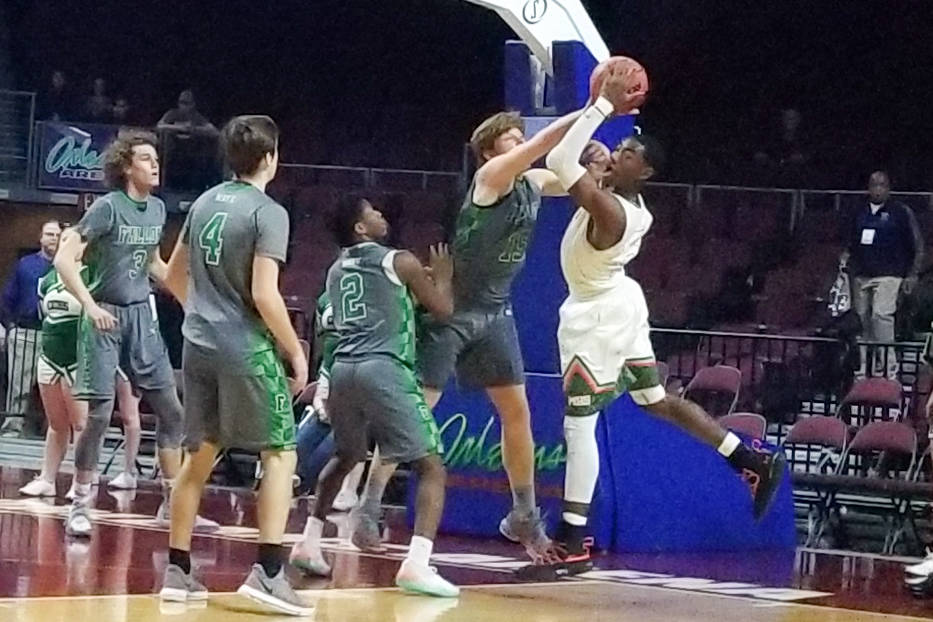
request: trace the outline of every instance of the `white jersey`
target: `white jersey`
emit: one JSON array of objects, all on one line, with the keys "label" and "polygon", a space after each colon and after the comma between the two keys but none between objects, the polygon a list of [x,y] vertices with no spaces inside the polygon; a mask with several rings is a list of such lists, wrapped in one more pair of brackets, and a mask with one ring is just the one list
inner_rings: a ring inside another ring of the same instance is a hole
[{"label": "white jersey", "polygon": [[646,207],[640,194],[637,204],[613,193],[625,211],[626,219],[625,231],[620,241],[608,249],[596,250],[586,237],[591,217],[587,210],[578,208],[566,230],[561,243],[561,267],[570,292],[570,297],[579,300],[588,300],[614,290],[627,280],[624,268],[638,254],[642,240],[653,222],[653,217]]}]

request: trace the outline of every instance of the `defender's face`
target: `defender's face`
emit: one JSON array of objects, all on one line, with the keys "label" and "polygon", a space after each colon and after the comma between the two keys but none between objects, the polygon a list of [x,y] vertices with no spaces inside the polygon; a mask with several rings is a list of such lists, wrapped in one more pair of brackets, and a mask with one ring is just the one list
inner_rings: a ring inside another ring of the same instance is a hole
[{"label": "defender's face", "polygon": [[132,183],[137,189],[148,191],[158,186],[160,181],[160,172],[158,155],[155,148],[150,145],[138,145],[133,148],[132,164],[123,171],[128,183]]},{"label": "defender's face", "polygon": [[525,142],[523,131],[517,128],[513,128],[503,133],[498,136],[493,144],[492,152],[486,151],[487,160],[499,155],[506,153]]},{"label": "defender's face", "polygon": [[368,201],[364,201],[364,206],[359,224],[363,229],[366,236],[371,239],[376,240],[385,240],[388,236],[389,230],[389,226],[387,221],[379,210],[375,208]]}]

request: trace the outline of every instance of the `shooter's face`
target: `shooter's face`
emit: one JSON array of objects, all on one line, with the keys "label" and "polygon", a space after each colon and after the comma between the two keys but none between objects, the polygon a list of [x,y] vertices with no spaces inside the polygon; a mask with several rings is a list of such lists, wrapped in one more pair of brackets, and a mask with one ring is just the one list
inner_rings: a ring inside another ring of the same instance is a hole
[{"label": "shooter's face", "polygon": [[611,180],[614,185],[628,185],[633,183],[647,181],[654,174],[654,170],[644,158],[644,146],[636,140],[627,137],[611,155]]}]

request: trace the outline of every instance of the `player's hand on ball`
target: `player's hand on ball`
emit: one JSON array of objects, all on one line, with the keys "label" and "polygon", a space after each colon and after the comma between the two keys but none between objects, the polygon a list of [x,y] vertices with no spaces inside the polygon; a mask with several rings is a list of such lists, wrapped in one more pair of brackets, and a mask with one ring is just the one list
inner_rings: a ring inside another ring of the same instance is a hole
[{"label": "player's hand on ball", "polygon": [[630,113],[643,101],[646,95],[646,91],[639,87],[638,69],[633,66],[618,66],[609,68],[609,74],[603,82],[599,94],[613,103],[615,113],[621,115]]},{"label": "player's hand on ball", "polygon": [[307,386],[308,380],[308,364],[303,352],[299,352],[296,356],[290,357],[289,362],[291,369],[291,374],[288,379],[289,387],[291,391],[292,395],[297,395]]},{"label": "player's hand on ball", "polygon": [[98,305],[94,304],[86,310],[87,315],[91,320],[98,331],[102,332],[106,332],[114,330],[118,323],[116,318],[110,313]]},{"label": "player's hand on ball", "polygon": [[429,264],[431,275],[436,283],[448,283],[452,280],[453,270],[453,259],[446,244],[431,245],[430,252],[430,259]]}]

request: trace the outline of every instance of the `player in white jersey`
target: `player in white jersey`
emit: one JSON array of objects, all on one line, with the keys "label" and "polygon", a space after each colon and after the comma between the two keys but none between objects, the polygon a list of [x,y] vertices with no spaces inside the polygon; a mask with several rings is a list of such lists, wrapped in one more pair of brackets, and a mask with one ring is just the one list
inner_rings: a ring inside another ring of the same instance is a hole
[{"label": "player in white jersey", "polygon": [[[650,413],[672,422],[715,448],[750,485],[756,517],[761,518],[771,503],[785,472],[783,455],[752,449],[714,422],[698,405],[665,392],[660,380],[650,339],[647,306],[640,285],[625,274],[625,265],[636,256],[653,219],[640,193],[644,184],[659,167],[662,156],[655,142],[645,137],[626,138],[613,153],[603,185],[580,163],[582,153],[599,124],[614,113],[626,114],[633,106],[624,107],[624,102],[635,100],[637,93],[628,95],[632,73],[618,70],[605,80],[602,94],[583,114],[547,158],[548,167],[554,171],[578,207],[561,243],[561,265],[570,293],[561,308],[558,335],[566,406],[564,422],[567,460],[562,518],[551,554],[520,571],[525,578],[544,579],[583,572],[592,567],[586,521],[598,474],[599,458],[595,434],[597,415],[625,390]],[[611,102],[623,102],[617,111]]]}]

